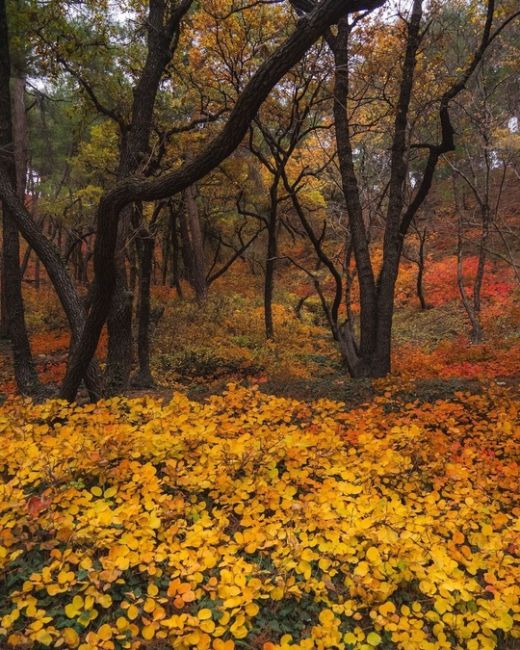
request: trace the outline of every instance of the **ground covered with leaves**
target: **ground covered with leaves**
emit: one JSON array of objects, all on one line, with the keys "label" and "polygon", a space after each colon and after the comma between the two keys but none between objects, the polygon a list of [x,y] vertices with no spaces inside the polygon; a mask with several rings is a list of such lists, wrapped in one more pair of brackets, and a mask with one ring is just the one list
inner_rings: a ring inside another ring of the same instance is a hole
[{"label": "ground covered with leaves", "polygon": [[363,406],[348,411],[344,404],[323,399],[312,403],[264,395],[259,390],[230,386],[227,392],[199,404],[178,393],[166,404],[150,397],[135,399],[119,398],[93,405],[76,406],[55,400],[39,404],[10,398],[0,409],[0,643],[1,647],[124,648],[259,648],[394,648],[427,650],[437,648],[516,648],[520,642],[518,458],[520,434],[520,400],[504,389],[491,388],[480,394],[456,393],[451,399],[429,403],[407,402],[382,394]]}]

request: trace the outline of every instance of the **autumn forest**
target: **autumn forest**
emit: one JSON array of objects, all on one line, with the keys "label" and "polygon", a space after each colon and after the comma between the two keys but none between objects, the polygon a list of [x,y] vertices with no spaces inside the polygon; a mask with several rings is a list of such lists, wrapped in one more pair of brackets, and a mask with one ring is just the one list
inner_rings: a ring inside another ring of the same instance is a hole
[{"label": "autumn forest", "polygon": [[520,642],[520,6],[513,0],[0,0],[0,648],[236,650],[516,650]]}]

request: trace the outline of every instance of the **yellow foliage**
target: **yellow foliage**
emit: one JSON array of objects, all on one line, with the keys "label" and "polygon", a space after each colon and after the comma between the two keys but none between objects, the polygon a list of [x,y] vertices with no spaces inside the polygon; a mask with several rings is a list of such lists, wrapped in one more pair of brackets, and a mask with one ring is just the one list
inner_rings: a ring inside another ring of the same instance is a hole
[{"label": "yellow foliage", "polygon": [[19,399],[8,400],[0,409],[0,647],[140,648],[149,642],[163,647],[226,650],[243,647],[286,648],[391,648],[412,649],[513,647],[520,635],[517,484],[520,401],[505,391],[455,396],[453,400],[391,409],[386,396],[349,412],[343,404],[324,399],[311,404],[264,395],[257,390],[230,386],[227,392],[200,405],[177,393],[167,405],[153,398],[117,398],[84,407],[54,400],[38,405]]}]

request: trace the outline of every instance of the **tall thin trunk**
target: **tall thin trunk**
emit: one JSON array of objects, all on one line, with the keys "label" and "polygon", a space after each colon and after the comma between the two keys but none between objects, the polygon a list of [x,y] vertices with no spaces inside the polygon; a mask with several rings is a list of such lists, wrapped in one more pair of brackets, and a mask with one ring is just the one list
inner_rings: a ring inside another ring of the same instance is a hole
[{"label": "tall thin trunk", "polygon": [[177,214],[173,208],[171,200],[169,203],[169,209],[171,229],[171,248],[172,260],[170,284],[171,287],[175,287],[179,298],[183,299],[183,294],[181,281],[179,264],[181,251],[180,249],[178,229],[179,214]]},{"label": "tall thin trunk", "polygon": [[476,273],[473,286],[473,306],[476,313],[479,314],[481,310],[481,296],[487,258],[487,248],[490,232],[491,217],[489,205],[487,203],[482,206],[481,213],[482,220],[478,260]]},{"label": "tall thin trunk", "polygon": [[457,251],[457,283],[463,306],[470,322],[471,328],[470,337],[472,343],[477,344],[481,342],[483,333],[480,321],[479,314],[470,298],[467,294],[464,284],[463,273],[463,243],[462,233],[463,229],[462,222],[462,216],[460,213],[459,217],[458,228]]},{"label": "tall thin trunk", "polygon": [[186,211],[190,243],[190,250],[192,258],[190,268],[190,279],[198,301],[201,304],[205,302],[207,298],[208,289],[206,280],[204,248],[200,218],[200,214],[195,196],[195,190],[194,186],[190,186],[185,191],[185,197]]},{"label": "tall thin trunk", "polygon": [[[25,314],[22,291],[22,278],[20,268],[20,249],[18,228],[9,208],[3,203],[3,266],[4,292],[8,329],[13,354],[15,377],[18,390],[24,394],[34,394],[40,387],[31,351],[25,320]],[[25,191],[25,180],[27,160],[26,149],[27,130],[24,100],[24,79],[22,75],[13,81],[13,95],[11,100],[10,85],[10,59],[7,18],[5,0],[0,0],[0,156],[18,196],[23,199]]]},{"label": "tall thin trunk", "polygon": [[132,365],[132,314],[133,296],[129,289],[126,274],[120,265],[116,277],[116,282],[107,322],[108,339],[105,384],[105,392],[109,395],[117,394],[126,389],[129,384]]},{"label": "tall thin trunk", "polygon": [[138,252],[139,250],[139,291],[138,314],[138,329],[137,344],[139,368],[138,373],[133,382],[135,385],[148,387],[154,385],[150,367],[150,322],[151,302],[150,298],[151,286],[151,275],[155,240],[153,234],[143,229],[139,237]]},{"label": "tall thin trunk", "polygon": [[135,239],[137,256],[139,261],[139,285],[137,314],[138,324],[137,345],[139,368],[137,374],[133,380],[133,384],[140,387],[148,387],[154,385],[150,364],[151,310],[151,290],[154,254],[158,220],[165,203],[159,202],[155,207],[148,228],[145,222],[141,204],[137,205],[133,215],[133,225],[137,235]]},{"label": "tall thin trunk", "polygon": [[338,22],[338,33],[333,42],[332,47],[335,63],[334,102],[333,106],[336,140],[343,191],[346,202],[350,231],[360,286],[360,337],[359,354],[350,359],[348,365],[351,373],[355,376],[365,376],[369,373],[370,359],[376,347],[377,310],[377,300],[375,280],[369,251],[368,238],[364,221],[359,187],[355,171],[348,112],[349,74],[349,57],[348,46],[350,27],[346,16]]},{"label": "tall thin trunk", "polygon": [[383,250],[383,263],[377,284],[377,341],[376,350],[371,362],[371,376],[378,377],[387,375],[391,369],[391,352],[392,330],[395,296],[395,288],[401,256],[404,237],[400,231],[405,202],[406,179],[409,167],[408,161],[409,147],[408,118],[413,86],[417,55],[421,39],[422,0],[414,0],[407,35],[407,40],[395,120],[391,154],[388,208],[387,209]]},{"label": "tall thin trunk", "polygon": [[424,255],[424,241],[422,240],[420,244],[419,252],[418,269],[416,281],[416,288],[417,296],[419,300],[421,310],[425,311],[428,307],[425,296],[424,287],[425,258]]},{"label": "tall thin trunk", "polygon": [[164,286],[168,285],[167,284],[168,273],[171,253],[172,233],[172,222],[170,218],[167,223],[166,232],[162,237],[161,258],[161,284]]},{"label": "tall thin trunk", "polygon": [[4,261],[3,248],[2,244],[2,254],[0,258],[0,339],[8,339],[9,337],[7,313],[7,307],[6,303]]},{"label": "tall thin trunk", "polygon": [[267,244],[265,274],[264,289],[264,310],[265,332],[266,338],[271,341],[274,337],[274,327],[272,306],[274,287],[274,280],[278,247],[277,237],[278,215],[278,187],[279,179],[276,177],[270,189],[270,210],[267,227]]}]

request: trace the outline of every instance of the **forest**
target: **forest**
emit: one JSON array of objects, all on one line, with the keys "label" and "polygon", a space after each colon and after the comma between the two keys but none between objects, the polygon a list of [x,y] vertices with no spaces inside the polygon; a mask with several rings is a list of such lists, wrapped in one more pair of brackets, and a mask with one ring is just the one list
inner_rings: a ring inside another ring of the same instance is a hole
[{"label": "forest", "polygon": [[0,0],[0,648],[268,650],[516,650],[520,644],[520,5],[512,0]]}]

